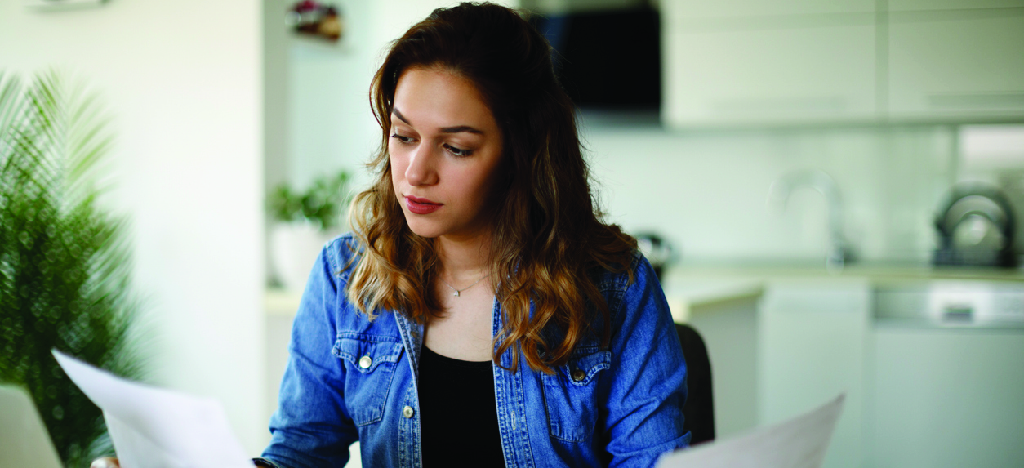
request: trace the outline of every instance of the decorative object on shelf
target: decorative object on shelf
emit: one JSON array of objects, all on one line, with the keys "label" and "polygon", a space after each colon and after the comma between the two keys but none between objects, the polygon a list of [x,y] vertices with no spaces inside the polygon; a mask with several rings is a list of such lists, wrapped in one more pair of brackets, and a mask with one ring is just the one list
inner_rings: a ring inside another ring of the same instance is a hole
[{"label": "decorative object on shelf", "polygon": [[309,0],[303,0],[295,3],[289,10],[288,23],[296,33],[321,38],[334,42],[338,41],[344,32],[344,22],[339,9],[333,4],[324,4]]},{"label": "decorative object on shelf", "polygon": [[97,455],[113,453],[100,410],[67,378],[51,355],[51,349],[58,349],[122,376],[137,379],[143,374],[132,327],[142,307],[131,286],[131,257],[126,237],[127,220],[103,210],[97,200],[101,196],[103,159],[113,142],[97,100],[80,86],[71,86],[55,72],[46,72],[25,85],[16,76],[0,73],[0,330],[0,382],[23,386],[32,396],[64,465],[84,467]]},{"label": "decorative object on shelf", "polygon": [[347,205],[349,173],[343,170],[330,177],[318,177],[304,193],[300,193],[284,183],[278,185],[269,198],[268,207],[275,222],[270,234],[271,264],[275,279],[288,290],[300,290],[304,285],[314,261],[324,244],[339,234],[340,214],[341,208]]}]

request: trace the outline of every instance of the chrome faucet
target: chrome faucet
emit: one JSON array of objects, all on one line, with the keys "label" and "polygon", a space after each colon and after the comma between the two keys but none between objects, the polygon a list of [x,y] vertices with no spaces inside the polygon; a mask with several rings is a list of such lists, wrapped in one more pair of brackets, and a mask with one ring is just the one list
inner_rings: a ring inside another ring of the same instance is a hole
[{"label": "chrome faucet", "polygon": [[830,269],[840,269],[854,260],[852,249],[846,240],[843,231],[843,224],[842,201],[838,187],[833,178],[823,171],[818,169],[809,169],[790,172],[775,180],[770,187],[767,202],[780,210],[784,209],[792,191],[801,186],[807,186],[817,191],[824,197],[827,204],[830,239],[830,244],[826,258],[826,267]]}]

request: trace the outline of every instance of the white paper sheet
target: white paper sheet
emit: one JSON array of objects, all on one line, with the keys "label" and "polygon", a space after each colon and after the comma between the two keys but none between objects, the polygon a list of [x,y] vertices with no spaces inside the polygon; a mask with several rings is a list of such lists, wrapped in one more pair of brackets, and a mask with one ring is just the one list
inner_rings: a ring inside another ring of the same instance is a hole
[{"label": "white paper sheet", "polygon": [[103,412],[121,467],[126,468],[222,468],[251,468],[253,464],[232,432],[222,406],[215,399],[198,397],[139,384],[118,377],[54,350],[53,354],[71,379]]},{"label": "white paper sheet", "polygon": [[662,456],[657,463],[656,468],[683,468],[688,467],[711,468],[819,468],[822,464],[834,429],[843,405],[845,395],[841,395],[832,401],[807,413],[773,426],[761,428],[735,438],[714,442],[672,452]]}]

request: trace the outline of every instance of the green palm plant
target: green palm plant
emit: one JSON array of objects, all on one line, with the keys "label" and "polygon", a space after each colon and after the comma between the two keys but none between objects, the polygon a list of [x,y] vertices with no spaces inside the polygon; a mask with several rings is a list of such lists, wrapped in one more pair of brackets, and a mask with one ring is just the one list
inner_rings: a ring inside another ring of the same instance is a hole
[{"label": "green palm plant", "polygon": [[97,99],[81,86],[71,87],[57,72],[42,73],[26,85],[10,74],[0,73],[0,331],[0,383],[23,385],[32,396],[65,466],[87,466],[92,457],[110,449],[101,411],[67,378],[49,352],[56,348],[119,375],[138,379],[142,367],[131,338],[133,321],[142,305],[130,288],[129,250],[124,235],[127,220],[105,212],[99,205],[103,157],[113,143]]}]

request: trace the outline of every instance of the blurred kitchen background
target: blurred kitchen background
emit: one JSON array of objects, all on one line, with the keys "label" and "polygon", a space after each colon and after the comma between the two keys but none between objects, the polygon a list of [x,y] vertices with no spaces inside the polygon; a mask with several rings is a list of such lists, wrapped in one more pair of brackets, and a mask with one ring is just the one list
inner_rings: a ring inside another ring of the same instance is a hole
[{"label": "blurred kitchen background", "polygon": [[[662,281],[676,320],[690,322],[704,335],[712,361],[719,437],[788,418],[846,391],[847,403],[826,462],[829,467],[1022,466],[1024,453],[1024,271],[1018,267],[1024,248],[1024,220],[1024,0],[659,0],[508,0],[499,2],[526,11],[565,57],[560,69],[584,79],[566,85],[581,105],[581,130],[607,219],[661,247],[648,255],[665,263]],[[118,187],[108,204],[131,215],[138,287],[151,296],[153,380],[168,387],[221,398],[245,446],[255,454],[268,439],[266,425],[283,367],[289,327],[301,290],[273,273],[270,237],[276,223],[266,215],[265,198],[279,183],[306,186],[315,178],[347,168],[355,190],[369,181],[363,164],[379,142],[379,130],[369,111],[367,87],[387,43],[436,7],[457,2],[420,0],[334,0],[330,30],[297,32],[296,1],[157,2],[8,0],[0,3],[0,68],[28,73],[54,65],[73,70],[93,84],[112,110],[117,141],[112,174]],[[69,8],[40,8],[39,3],[83,3]],[[586,82],[610,83],[594,92]]]}]

